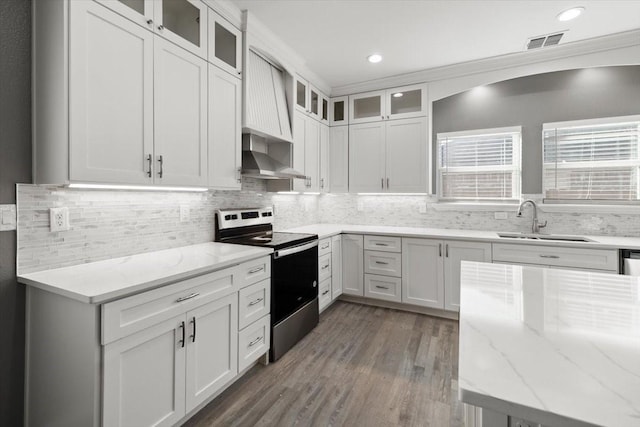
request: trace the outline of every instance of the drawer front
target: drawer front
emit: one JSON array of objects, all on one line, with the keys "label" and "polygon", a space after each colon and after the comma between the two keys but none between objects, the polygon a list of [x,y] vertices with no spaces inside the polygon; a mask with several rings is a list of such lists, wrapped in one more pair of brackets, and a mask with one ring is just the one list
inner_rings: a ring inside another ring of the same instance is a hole
[{"label": "drawer front", "polygon": [[319,283],[326,279],[331,277],[331,253],[319,257],[318,268],[318,277]]},{"label": "drawer front", "polygon": [[132,296],[104,304],[102,308],[102,336],[101,341],[103,345],[116,340],[183,313],[202,304],[230,294],[238,290],[239,266],[207,274]]},{"label": "drawer front", "polygon": [[271,257],[267,256],[251,261],[246,262],[240,265],[240,281],[241,279],[240,288],[244,287],[261,281],[271,277]]},{"label": "drawer front", "polygon": [[618,255],[617,250],[592,249],[569,247],[545,246],[531,246],[516,244],[493,244],[493,262],[506,262],[522,264],[527,264],[544,265],[571,268],[582,268],[594,270],[618,271]]},{"label": "drawer front", "polygon": [[365,297],[397,302],[401,302],[401,278],[396,278],[369,274],[365,274]]},{"label": "drawer front", "polygon": [[270,342],[270,316],[268,315],[248,326],[239,332],[238,337],[238,371],[241,372],[258,359],[269,350]]},{"label": "drawer front", "polygon": [[374,236],[364,236],[364,250],[370,250],[392,252],[401,253],[401,237]]},{"label": "drawer front", "polygon": [[319,288],[319,311],[321,312],[327,306],[328,306],[332,299],[331,282],[331,278],[321,281]]},{"label": "drawer front", "polygon": [[241,289],[239,293],[239,329],[242,329],[269,313],[270,309],[270,279],[265,280]]},{"label": "drawer front", "polygon": [[383,275],[397,277],[401,277],[401,254],[397,253],[373,251],[365,251],[364,255],[365,273]]},{"label": "drawer front", "polygon": [[332,249],[331,240],[331,238],[327,238],[319,240],[318,251],[319,256],[320,256],[331,253]]}]

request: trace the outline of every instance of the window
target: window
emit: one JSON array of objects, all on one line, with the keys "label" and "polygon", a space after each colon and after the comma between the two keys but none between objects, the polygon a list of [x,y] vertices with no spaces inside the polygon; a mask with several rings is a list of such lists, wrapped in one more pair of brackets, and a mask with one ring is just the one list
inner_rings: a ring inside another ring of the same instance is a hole
[{"label": "window", "polygon": [[491,201],[519,200],[521,190],[521,127],[516,127],[445,133],[438,134],[438,185],[440,198],[446,200]]},{"label": "window", "polygon": [[637,202],[640,198],[640,116],[608,118],[543,124],[543,185],[545,201],[578,201]]}]

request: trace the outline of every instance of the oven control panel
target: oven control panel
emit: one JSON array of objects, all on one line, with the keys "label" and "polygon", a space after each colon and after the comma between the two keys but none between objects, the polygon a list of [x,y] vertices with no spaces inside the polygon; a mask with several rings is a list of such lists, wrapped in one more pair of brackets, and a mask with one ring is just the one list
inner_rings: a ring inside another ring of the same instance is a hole
[{"label": "oven control panel", "polygon": [[221,209],[216,212],[218,219],[218,225],[219,229],[224,229],[264,224],[273,224],[274,212],[273,206],[260,208],[234,209]]}]

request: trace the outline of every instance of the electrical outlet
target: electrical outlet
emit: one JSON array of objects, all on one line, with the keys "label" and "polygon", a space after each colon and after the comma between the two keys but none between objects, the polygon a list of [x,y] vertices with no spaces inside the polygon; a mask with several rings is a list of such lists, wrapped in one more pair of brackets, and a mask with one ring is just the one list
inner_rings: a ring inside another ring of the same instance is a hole
[{"label": "electrical outlet", "polygon": [[180,222],[188,222],[190,219],[190,207],[187,205],[180,205]]},{"label": "electrical outlet", "polygon": [[50,208],[50,231],[54,232],[59,231],[64,231],[69,230],[70,226],[69,219],[69,212],[67,207],[62,207],[58,208]]},{"label": "electrical outlet", "polygon": [[419,213],[426,213],[427,209],[427,206],[425,202],[421,202],[423,203],[419,203]]},{"label": "electrical outlet", "polygon": [[507,212],[495,212],[494,214],[494,218],[498,220],[505,220],[509,217],[508,216]]},{"label": "electrical outlet", "polygon": [[364,202],[362,201],[358,201],[357,204],[357,211],[361,212],[364,211]]}]

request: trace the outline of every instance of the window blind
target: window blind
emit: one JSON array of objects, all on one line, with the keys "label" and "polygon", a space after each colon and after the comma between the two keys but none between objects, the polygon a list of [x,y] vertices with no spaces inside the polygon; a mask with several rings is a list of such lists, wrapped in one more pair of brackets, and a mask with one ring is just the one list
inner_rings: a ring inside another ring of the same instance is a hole
[{"label": "window blind", "polygon": [[456,200],[503,200],[520,199],[521,161],[520,128],[502,128],[491,130],[483,130],[438,134],[439,161],[438,166],[439,192],[441,199]]},{"label": "window blind", "polygon": [[586,120],[556,124],[545,124],[543,128],[543,176],[544,198],[550,200],[575,201],[640,201],[640,116],[612,119]]}]

